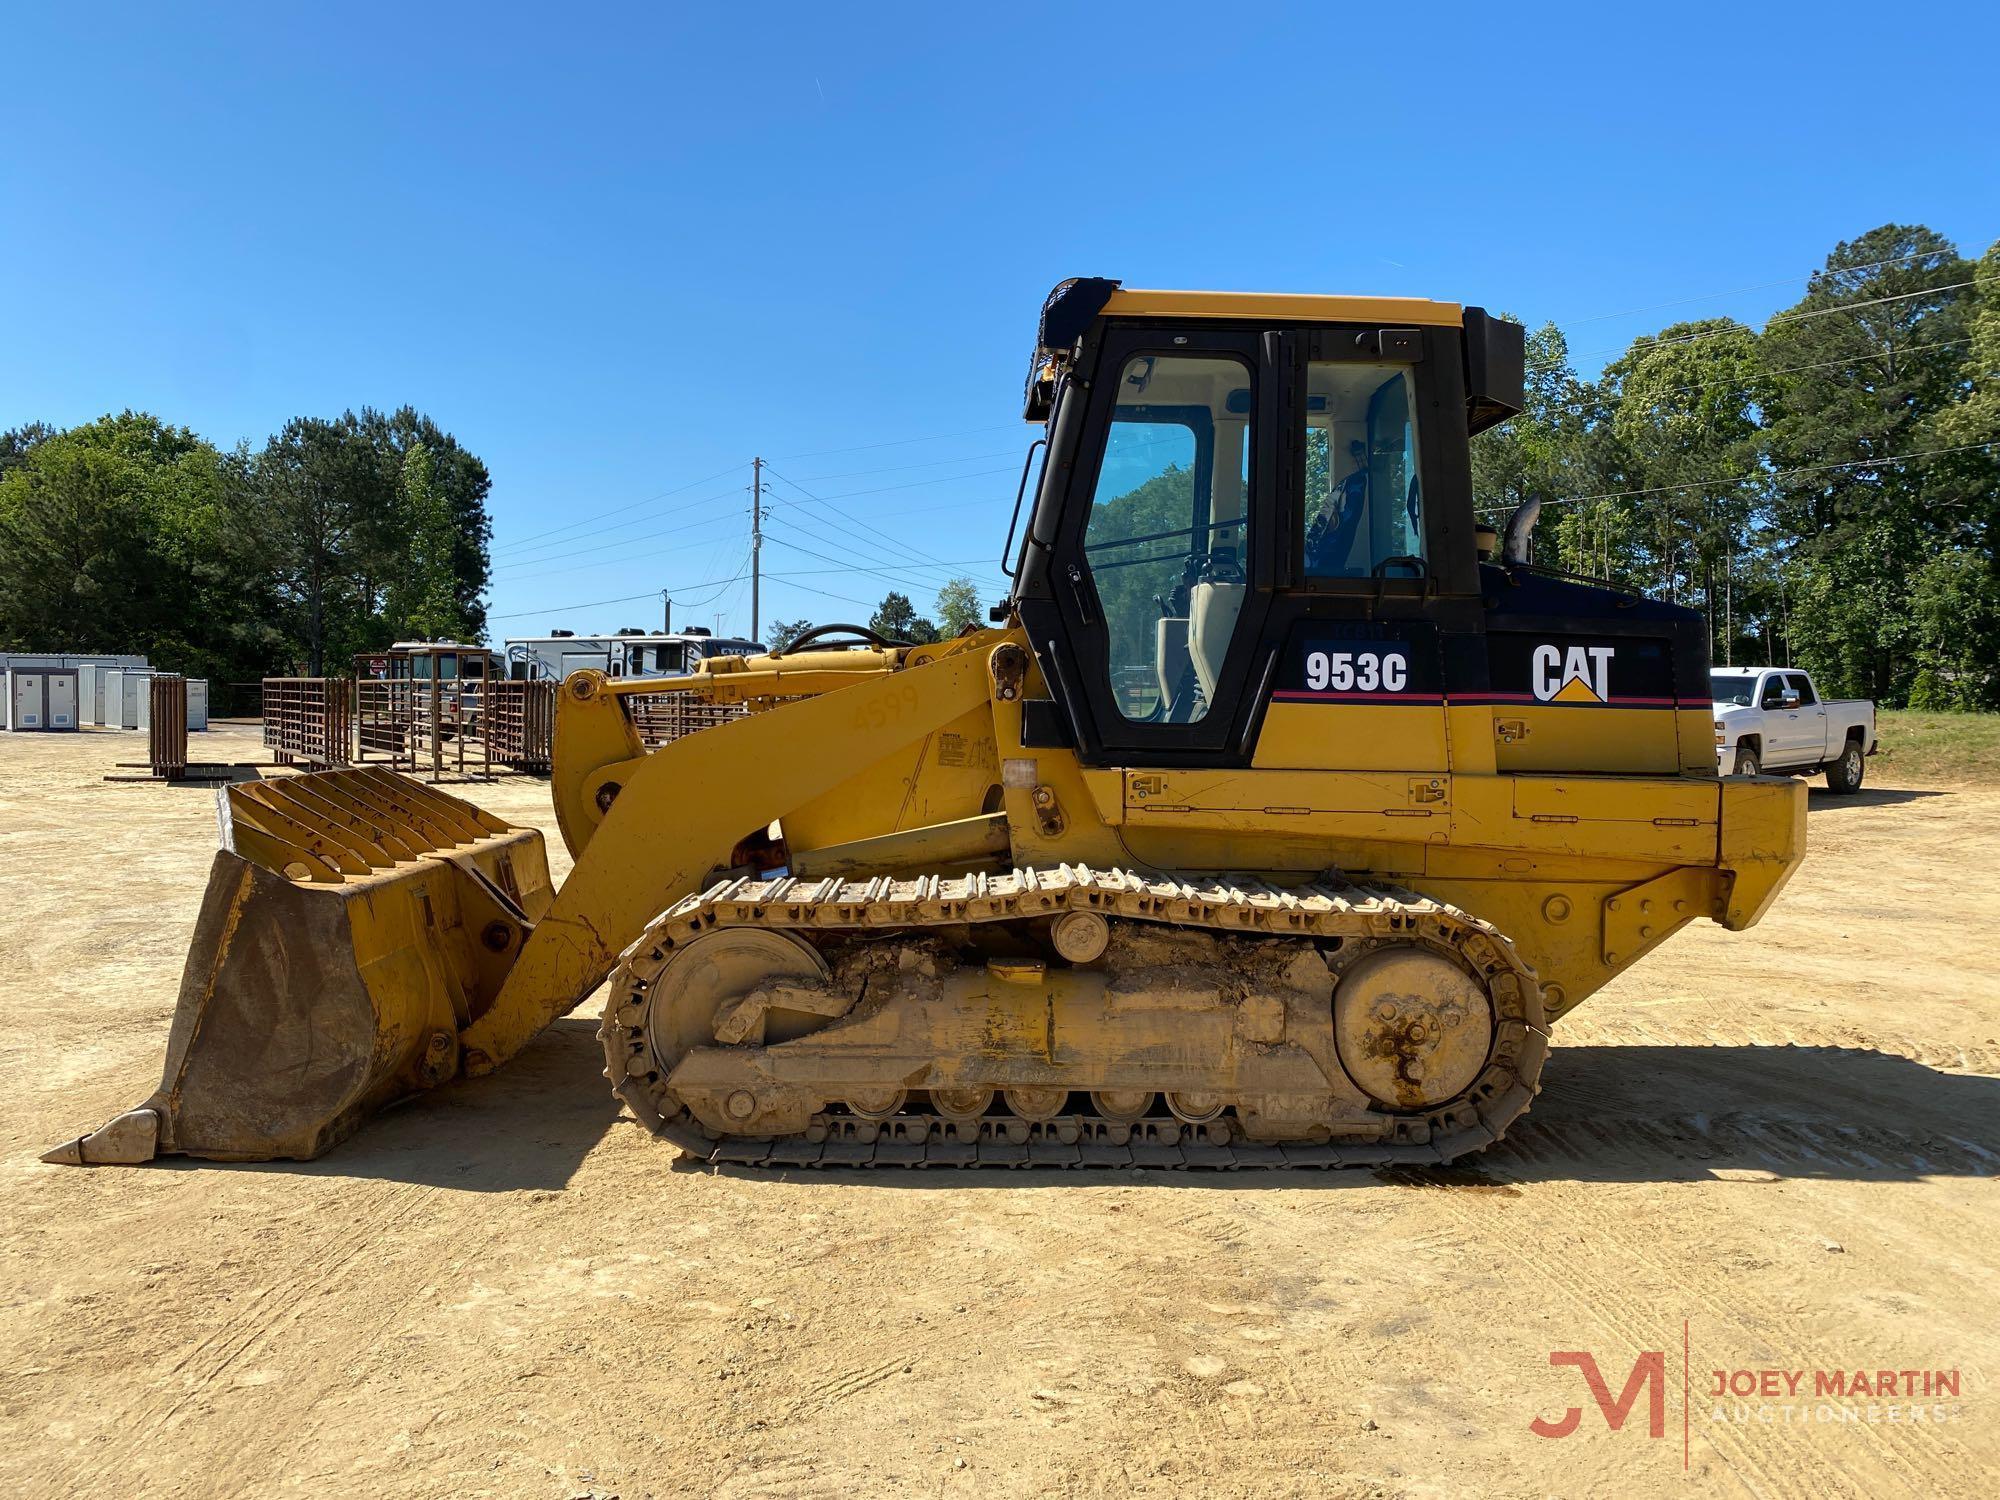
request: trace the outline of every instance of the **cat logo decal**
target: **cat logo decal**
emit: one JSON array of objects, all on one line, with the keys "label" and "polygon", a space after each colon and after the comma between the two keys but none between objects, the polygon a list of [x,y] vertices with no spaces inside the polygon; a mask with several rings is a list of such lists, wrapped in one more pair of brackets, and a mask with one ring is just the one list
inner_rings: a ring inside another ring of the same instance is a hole
[{"label": "cat logo decal", "polygon": [[1532,689],[1535,700],[1551,703],[1604,705],[1610,701],[1609,675],[1616,648],[1609,646],[1594,646],[1542,644],[1535,648],[1532,658]]}]

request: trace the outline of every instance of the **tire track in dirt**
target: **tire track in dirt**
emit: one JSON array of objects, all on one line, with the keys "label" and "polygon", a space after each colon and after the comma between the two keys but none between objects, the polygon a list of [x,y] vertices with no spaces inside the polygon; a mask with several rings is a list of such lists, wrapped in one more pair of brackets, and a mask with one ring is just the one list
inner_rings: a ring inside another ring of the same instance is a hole
[{"label": "tire track in dirt", "polygon": [[[416,1216],[439,1189],[412,1184],[381,1188],[367,1204],[345,1204],[346,1227],[323,1240],[271,1286],[235,1302],[221,1321],[152,1382],[125,1421],[131,1437],[118,1457],[128,1464],[150,1449],[183,1411],[216,1387],[216,1383],[248,1357],[261,1355],[275,1345],[356,1262],[368,1255],[378,1277],[395,1261],[380,1256],[388,1236]],[[186,1376],[177,1391],[169,1387],[176,1376]],[[323,1357],[323,1351],[308,1351],[308,1359]],[[383,1307],[379,1286],[373,1305]]]},{"label": "tire track in dirt", "polygon": [[[1632,1277],[1600,1278],[1618,1287],[1618,1297],[1586,1298],[1573,1290],[1574,1267],[1549,1256],[1544,1249],[1544,1233],[1519,1234],[1507,1215],[1482,1215],[1477,1225],[1489,1242],[1498,1242],[1510,1262],[1531,1271],[1582,1319],[1608,1333],[1621,1349],[1642,1350],[1663,1345],[1663,1333],[1692,1312],[1666,1309]],[[1733,1429],[1727,1429],[1713,1444],[1734,1459],[1729,1476],[1741,1484],[1745,1471],[1758,1481],[1747,1488],[1754,1494],[1809,1498],[1822,1492],[1794,1482],[1797,1463],[1787,1463],[1777,1471],[1748,1447]],[[1472,1226],[1469,1211],[1448,1191],[1443,1194],[1444,1210]],[[1546,1204],[1561,1192],[1544,1185],[1537,1195]],[[1622,1243],[1616,1247],[1630,1257]],[[1616,1381],[1615,1371],[1606,1378]]]},{"label": "tire track in dirt", "polygon": [[[1774,1347],[1776,1368],[1811,1368],[1813,1336],[1782,1308],[1762,1308],[1754,1325],[1727,1308],[1728,1287],[1711,1290],[1657,1252],[1657,1234],[1634,1232],[1621,1205],[1605,1206],[1597,1188],[1543,1182],[1536,1195],[1575,1231],[1571,1239],[1613,1248],[1622,1258],[1648,1268],[1653,1280],[1673,1284],[1683,1295],[1677,1309],[1648,1291],[1646,1278],[1623,1276],[1611,1279],[1620,1289],[1617,1307],[1581,1304],[1595,1320],[1618,1329],[1634,1349],[1660,1343],[1673,1322],[1685,1319],[1724,1324],[1736,1334],[1736,1348]],[[1970,1484],[1976,1472],[1951,1445],[1926,1445],[1913,1427],[1859,1423],[1852,1425],[1913,1493],[1950,1492],[1960,1480]],[[1544,1254],[1546,1235],[1520,1236],[1502,1215],[1490,1227],[1511,1242],[1511,1254],[1550,1277],[1559,1278],[1565,1268]],[[1767,1468],[1747,1450],[1733,1426],[1722,1426],[1730,1441],[1719,1442],[1711,1422],[1705,1434],[1718,1448],[1728,1446],[1745,1465],[1768,1477]],[[1794,1447],[1825,1462],[1824,1450],[1811,1446],[1811,1429],[1776,1423],[1759,1431],[1780,1434]],[[1951,1485],[1940,1485],[1935,1461],[1946,1456]],[[1645,1304],[1647,1319],[1636,1324],[1628,1314],[1634,1302]],[[1462,1218],[1466,1213],[1447,1196],[1447,1207]],[[1602,1149],[1617,1151],[1617,1141],[1606,1138]],[[1585,1203],[1579,1194],[1593,1194]]]},{"label": "tire track in dirt", "polygon": [[[1930,1068],[2000,1077],[2000,1046],[1979,1044],[1957,1045],[1889,1032],[1868,1031],[1856,1026],[1790,1026],[1772,1023],[1750,1023],[1734,1017],[1702,1021],[1702,1042],[1693,1045],[1682,1035],[1655,1027],[1629,1011],[1600,1018],[1593,1016],[1578,1029],[1582,1040],[1594,1045],[1777,1047],[1822,1048],[1900,1056]],[[1560,1026],[1555,1034],[1558,1046],[1566,1039]]]},{"label": "tire track in dirt", "polygon": [[[1852,1429],[1875,1446],[1880,1456],[1900,1462],[1913,1493],[1970,1493],[1978,1487],[1972,1481],[1975,1471],[1956,1461],[1944,1477],[1922,1459],[1942,1457],[1962,1459],[1954,1444],[1929,1444],[1920,1433],[1936,1430],[1893,1424],[1856,1423]],[[1652,1268],[1656,1275],[1679,1286],[1713,1308],[1716,1299],[1694,1286],[1690,1278],[1656,1253],[1657,1237],[1636,1234],[1625,1228],[1624,1218],[1579,1210],[1574,1190],[1557,1193],[1553,1205],[1580,1228],[1596,1233],[1601,1241],[1615,1244],[1629,1257]],[[1747,1348],[1761,1345],[1778,1349],[1777,1367],[1795,1369],[1811,1368],[1815,1337],[1780,1303],[1761,1309],[1755,1328],[1733,1312],[1726,1315]],[[1811,1433],[1816,1429],[1785,1427],[1778,1430]]]}]

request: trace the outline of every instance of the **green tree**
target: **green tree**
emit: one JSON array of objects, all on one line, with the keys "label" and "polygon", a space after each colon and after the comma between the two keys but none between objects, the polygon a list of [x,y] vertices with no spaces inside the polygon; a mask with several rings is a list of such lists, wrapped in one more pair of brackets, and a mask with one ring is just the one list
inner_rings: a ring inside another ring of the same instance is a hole
[{"label": "green tree", "polygon": [[463,634],[479,628],[486,574],[486,467],[419,413],[405,407],[388,417],[368,409],[329,420],[299,417],[253,455],[245,444],[225,453],[186,429],[131,411],[60,432],[38,423],[0,434],[0,645],[53,650],[144,651],[157,665],[209,678],[219,688],[305,663],[315,672],[342,669],[351,652],[379,647],[400,634]]},{"label": "green tree", "polygon": [[[1973,267],[1974,285],[1967,293],[1965,348],[1953,396],[1934,421],[1934,430],[1944,445],[1990,444],[2000,439],[2000,241],[1996,241]],[[1996,461],[1989,452],[1980,461],[1990,465]]]},{"label": "green tree", "polygon": [[0,475],[24,463],[32,449],[40,443],[57,434],[56,430],[41,422],[35,420],[15,429],[0,432]]},{"label": "green tree", "polygon": [[452,555],[456,529],[444,498],[434,481],[430,449],[420,438],[404,450],[402,470],[403,528],[406,544],[405,561],[399,587],[393,593],[399,615],[415,637],[426,639],[459,639],[465,628],[459,609]]},{"label": "green tree", "polygon": [[1911,694],[1912,705],[2000,709],[2000,241],[1996,241],[1975,265],[1975,285],[1968,290],[1966,340],[1953,398],[1926,427],[1924,447],[1947,451],[1928,461],[1936,478],[1949,481],[1966,506],[1947,547],[1928,561],[1914,593],[1923,653]]},{"label": "green tree", "polygon": [[[429,453],[431,484],[450,526],[450,571],[454,617],[465,640],[479,640],[485,633],[486,605],[484,596],[490,581],[491,524],[487,509],[492,482],[488,467],[427,415],[407,405],[386,413],[365,406],[356,420],[357,429],[377,452],[387,486],[388,505],[378,508],[377,515],[395,519],[402,508],[396,503],[405,461],[412,448],[420,443]],[[385,536],[377,525],[368,527],[362,537],[375,578],[385,580],[395,576],[394,560],[400,555],[401,541],[392,528]],[[394,622],[396,633],[404,633],[401,622]]]},{"label": "green tree", "polygon": [[869,629],[886,638],[919,644],[938,640],[937,628],[931,620],[916,615],[912,601],[903,592],[890,591],[868,621]]},{"label": "green tree", "polygon": [[970,578],[959,576],[948,581],[939,591],[935,603],[939,635],[943,638],[956,637],[967,630],[985,623],[985,611],[976,586]]},{"label": "green tree", "polygon": [[128,411],[62,433],[38,425],[0,441],[11,460],[0,472],[0,645],[55,651],[140,651],[160,666],[225,683],[255,676],[282,658],[282,634],[272,625],[273,595],[258,544],[259,531],[241,453],[223,454],[191,432]]},{"label": "green tree", "polygon": [[1621,456],[1620,471],[1638,493],[1628,498],[1640,522],[1629,530],[1655,593],[1701,608],[1708,618],[1713,659],[1732,660],[1734,640],[1725,638],[1735,618],[1734,580],[1739,556],[1750,549],[1749,533],[1758,498],[1757,469],[1759,428],[1754,407],[1757,335],[1732,319],[1713,319],[1672,325],[1655,337],[1640,339],[1606,371],[1604,384],[1614,396],[1609,425]]},{"label": "green tree", "polygon": [[262,505],[276,574],[307,674],[317,676],[340,669],[349,653],[385,645],[379,619],[383,562],[373,539],[393,532],[383,513],[395,507],[394,490],[386,488],[377,452],[362,435],[352,412],[339,419],[295,418],[266,444],[254,463],[254,482]]},{"label": "green tree", "polygon": [[1172,464],[1125,493],[1095,505],[1086,532],[1093,582],[1104,610],[1109,636],[1109,659],[1115,670],[1155,659],[1155,623],[1181,583],[1189,555],[1198,545],[1187,535],[1195,516],[1193,471]]},{"label": "green tree", "polygon": [[[1772,318],[1757,346],[1764,377],[1758,386],[1765,450],[1774,470],[1771,517],[1789,557],[1796,659],[1841,691],[1899,705],[1908,699],[1920,669],[1919,632],[1913,612],[1920,570],[1942,551],[1990,548],[1991,496],[1970,465],[1926,459],[1939,418],[1962,394],[1970,299],[1964,286],[1975,274],[1947,239],[1922,226],[1886,225],[1836,247],[1797,304]],[[1960,678],[1977,667],[1969,647],[1955,663],[1933,663],[1931,673]]]},{"label": "green tree", "polygon": [[[1580,449],[1585,428],[1581,405],[1585,392],[1571,367],[1566,339],[1561,330],[1551,323],[1524,334],[1524,407],[1520,414],[1474,438],[1471,447],[1473,492],[1486,520],[1499,527],[1516,507],[1534,497],[1546,504],[1541,525],[1552,530],[1559,509],[1547,503],[1566,496],[1579,477]],[[1318,476],[1308,472],[1308,493],[1319,493],[1312,486]]]},{"label": "green tree", "polygon": [[0,634],[19,650],[129,650],[139,631],[141,594],[134,590],[146,574],[153,517],[144,469],[116,451],[80,438],[41,442],[0,480],[0,622]]},{"label": "green tree", "polygon": [[765,643],[770,650],[782,652],[789,649],[794,641],[814,627],[808,618],[803,617],[790,621],[775,621],[766,628]]}]

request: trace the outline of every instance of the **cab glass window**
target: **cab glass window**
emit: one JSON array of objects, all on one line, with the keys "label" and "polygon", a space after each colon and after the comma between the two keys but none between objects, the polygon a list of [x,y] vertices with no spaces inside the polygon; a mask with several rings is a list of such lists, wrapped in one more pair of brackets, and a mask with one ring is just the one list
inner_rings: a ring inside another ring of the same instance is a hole
[{"label": "cab glass window", "polygon": [[1809,680],[1803,673],[1794,673],[1789,675],[1790,689],[1798,695],[1801,705],[1810,706],[1817,703],[1817,698]]},{"label": "cab glass window", "polygon": [[1315,579],[1423,578],[1427,574],[1416,424],[1408,366],[1343,362],[1308,365],[1304,507],[1305,573]]},{"label": "cab glass window", "polygon": [[1244,363],[1230,358],[1142,354],[1124,365],[1084,537],[1085,553],[1104,615],[1113,701],[1124,718],[1145,722],[1195,722],[1206,715],[1244,596],[1251,442],[1252,376]]},{"label": "cab glass window", "polygon": [[1785,695],[1788,690],[1783,675],[1774,673],[1767,677],[1761,698],[1760,707],[1766,709],[1775,709],[1781,707]]}]

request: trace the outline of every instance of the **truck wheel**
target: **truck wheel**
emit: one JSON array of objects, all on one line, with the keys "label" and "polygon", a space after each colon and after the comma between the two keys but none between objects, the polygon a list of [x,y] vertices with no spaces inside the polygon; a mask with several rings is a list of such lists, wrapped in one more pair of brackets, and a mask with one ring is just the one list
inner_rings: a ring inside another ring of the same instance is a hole
[{"label": "truck wheel", "polygon": [[1826,768],[1826,779],[1829,790],[1838,794],[1851,794],[1860,791],[1864,780],[1865,762],[1859,741],[1849,740],[1839,758]]},{"label": "truck wheel", "polygon": [[1755,776],[1761,774],[1761,764],[1756,751],[1739,745],[1732,774],[1740,776]]}]

